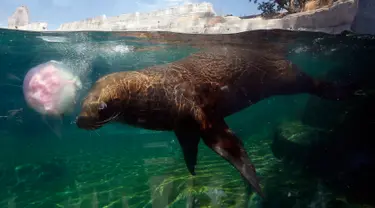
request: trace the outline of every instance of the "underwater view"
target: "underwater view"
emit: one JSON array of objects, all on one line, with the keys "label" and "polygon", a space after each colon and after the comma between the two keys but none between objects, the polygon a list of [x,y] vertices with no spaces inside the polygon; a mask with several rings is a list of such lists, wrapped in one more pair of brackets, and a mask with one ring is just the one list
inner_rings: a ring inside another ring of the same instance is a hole
[{"label": "underwater view", "polygon": [[[204,207],[294,208],[301,207],[375,207],[375,151],[375,81],[375,36],[354,34],[347,32],[337,35],[313,32],[274,30],[260,30],[224,35],[204,35],[167,32],[32,32],[0,29],[0,207],[9,208],[50,208],[55,207],[74,208],[189,207],[193,208]],[[42,97],[43,90],[51,90],[51,106],[44,105],[44,109],[38,109],[37,99]],[[62,77],[71,80],[63,84],[65,91],[53,91],[55,80]],[[126,106],[121,113],[105,112],[117,108],[116,100]],[[214,84],[203,85],[213,77],[223,84],[216,88]],[[120,96],[113,102],[99,102],[109,97]],[[50,86],[39,90],[48,81],[52,81]],[[42,73],[43,67],[50,67],[48,71]],[[30,80],[40,80],[34,86]],[[237,86],[239,91],[230,91]],[[238,137],[242,142],[234,143]],[[197,150],[194,141],[199,142]],[[52,74],[61,69],[60,74]],[[197,122],[190,121],[193,116]]]}]

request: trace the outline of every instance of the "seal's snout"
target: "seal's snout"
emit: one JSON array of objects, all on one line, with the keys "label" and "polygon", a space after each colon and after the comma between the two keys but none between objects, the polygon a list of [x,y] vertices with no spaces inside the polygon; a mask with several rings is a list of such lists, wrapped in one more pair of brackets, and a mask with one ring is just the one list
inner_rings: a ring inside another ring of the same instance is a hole
[{"label": "seal's snout", "polygon": [[84,121],[86,120],[87,122],[87,118],[83,116],[77,116],[76,119],[76,124],[78,128],[82,128],[84,129],[87,124],[85,126],[85,123],[88,123]]},{"label": "seal's snout", "polygon": [[82,129],[91,130],[96,129],[100,127],[99,125],[93,125],[92,119],[88,118],[90,117],[84,116],[78,116],[76,119],[76,125],[79,126],[77,127]]}]

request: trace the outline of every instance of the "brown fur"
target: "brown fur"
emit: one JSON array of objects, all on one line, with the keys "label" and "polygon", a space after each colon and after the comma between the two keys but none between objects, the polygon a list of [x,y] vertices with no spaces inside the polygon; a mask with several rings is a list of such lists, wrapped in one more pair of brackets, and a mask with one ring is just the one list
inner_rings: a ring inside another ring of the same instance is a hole
[{"label": "brown fur", "polygon": [[[119,122],[147,129],[157,130],[174,131],[182,147],[186,164],[191,173],[195,174],[194,170],[200,138],[202,138],[206,145],[233,165],[255,189],[258,193],[262,195],[254,168],[241,142],[225,123],[224,118],[250,106],[265,98],[276,95],[288,95],[300,93],[308,93],[331,99],[336,99],[338,90],[330,83],[315,80],[301,71],[292,63],[284,57],[285,48],[293,39],[287,39],[297,34],[286,31],[270,32],[260,31],[255,31],[244,34],[211,36],[212,40],[205,36],[194,40],[195,36],[181,35],[185,39],[179,39],[170,34],[156,33],[167,38],[166,42],[187,42],[195,46],[201,45],[202,50],[188,57],[172,63],[150,67],[141,70],[112,73],[101,78],[95,83],[82,103],[82,108],[77,120],[78,127],[86,129],[97,129],[109,122]],[[227,40],[220,44],[214,44],[218,39]],[[155,33],[145,33],[151,39]],[[265,41],[267,37],[272,39]]]},{"label": "brown fur", "polygon": [[[126,123],[137,126],[157,130],[173,130],[178,122],[173,119],[180,118],[179,114],[186,113],[186,116],[193,116],[203,127],[207,125],[205,111],[212,110],[213,106],[217,108],[213,113],[225,117],[242,109],[242,103],[246,102],[245,106],[252,104],[271,95],[303,92],[312,89],[314,82],[299,70],[289,61],[278,55],[272,54],[266,54],[250,49],[231,47],[214,47],[209,50],[206,50],[174,63],[152,67],[137,71],[115,73],[105,76],[98,80],[83,103],[81,116],[98,117],[97,107],[101,102],[110,105],[116,100],[121,100],[121,111],[124,117],[134,114],[135,121],[127,119]],[[233,93],[240,96],[239,100],[228,105],[221,104],[232,98]],[[147,119],[142,117],[153,114],[161,116],[166,124],[161,127],[160,118],[152,117]],[[280,91],[286,86],[293,87],[284,91]],[[168,114],[171,118],[161,115]],[[258,89],[254,93],[251,89]],[[301,82],[297,81],[300,75]]]}]

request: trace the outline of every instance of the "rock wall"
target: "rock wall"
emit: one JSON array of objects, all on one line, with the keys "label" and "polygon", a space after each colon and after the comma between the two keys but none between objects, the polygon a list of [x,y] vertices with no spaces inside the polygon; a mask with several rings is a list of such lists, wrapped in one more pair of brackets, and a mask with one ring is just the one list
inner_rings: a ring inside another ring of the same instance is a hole
[{"label": "rock wall", "polygon": [[18,27],[18,29],[23,30],[41,31],[46,31],[48,26],[48,23],[44,22],[35,22],[22,26]]},{"label": "rock wall", "polygon": [[358,7],[358,11],[356,15],[353,23],[351,29],[354,31],[358,33],[367,34],[375,34],[375,1],[373,0],[357,0]]},{"label": "rock wall", "polygon": [[[104,15],[80,21],[62,24],[57,30],[60,31],[133,31],[168,31],[186,33],[207,33],[211,34],[220,33],[234,33],[251,30],[264,29],[283,29],[300,30],[317,31],[335,34],[346,30],[350,30],[359,33],[375,34],[375,0],[339,0],[330,7],[321,8],[317,10],[304,12],[288,15],[282,18],[276,19],[265,19],[258,17],[245,19],[234,16],[217,16],[211,3],[189,4],[156,11],[148,13],[140,13],[124,14],[112,17],[108,17]],[[9,19],[8,24],[8,28],[14,29],[33,30],[42,31],[47,30],[47,23],[42,22],[29,24],[29,12],[26,6],[20,6]]]},{"label": "rock wall", "polygon": [[45,22],[40,22],[30,23],[30,18],[29,9],[25,6],[21,6],[15,9],[17,10],[8,18],[8,28],[11,29],[31,30],[36,31],[43,31],[47,30],[47,28],[48,24]]},{"label": "rock wall", "polygon": [[350,30],[350,27],[354,19],[357,9],[354,0],[344,0],[335,3],[329,8],[323,8],[313,11],[304,12],[292,14],[278,19],[264,19],[260,17],[249,19],[242,19],[238,17],[231,16],[225,17],[217,17],[202,19],[195,25],[191,28],[174,28],[172,29],[179,32],[196,33],[233,33],[261,29],[280,29],[301,30],[318,31],[330,33],[339,33],[345,30]]},{"label": "rock wall", "polygon": [[189,4],[179,7],[171,8],[148,13],[138,13],[128,14],[112,17],[102,16],[75,22],[63,24],[57,29],[61,31],[83,30],[130,31],[167,31],[187,33],[233,33],[251,30],[262,29],[284,29],[301,30],[320,31],[330,33],[339,33],[345,30],[350,30],[352,24],[357,11],[357,7],[356,0],[342,0],[334,3],[332,7],[328,8],[323,8],[313,11],[304,12],[288,15],[279,19],[271,19],[267,20],[260,17],[249,19],[243,19],[233,16],[216,16],[212,4],[208,3],[194,4]]},{"label": "rock wall", "polygon": [[188,4],[178,7],[174,7],[166,9],[156,11],[148,13],[141,13],[123,14],[118,16],[110,17],[106,17],[105,15],[88,19],[85,20],[62,24],[57,30],[62,30],[66,31],[75,30],[146,30],[170,30],[176,27],[182,27],[182,25],[175,25],[176,19],[184,19],[191,20],[191,22],[195,22],[196,19],[198,19],[215,16],[215,13],[212,4],[208,3],[201,3],[199,4]]},{"label": "rock wall", "polygon": [[29,24],[29,11],[27,7],[25,6],[21,6],[16,9],[16,10],[8,19],[8,28],[12,29],[16,29],[19,27],[24,26],[28,24]]}]

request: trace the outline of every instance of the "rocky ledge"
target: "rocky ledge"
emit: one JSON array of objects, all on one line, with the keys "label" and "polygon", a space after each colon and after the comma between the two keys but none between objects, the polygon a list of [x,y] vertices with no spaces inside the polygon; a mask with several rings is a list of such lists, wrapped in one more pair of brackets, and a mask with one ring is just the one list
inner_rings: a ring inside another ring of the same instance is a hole
[{"label": "rocky ledge", "polygon": [[30,18],[29,9],[25,6],[21,6],[16,9],[16,10],[8,19],[8,28],[11,29],[31,30],[36,31],[40,31],[47,30],[47,25],[49,25],[45,22],[36,22],[30,23]]},{"label": "rocky ledge", "polygon": [[114,17],[110,17],[102,16],[75,22],[63,24],[57,29],[61,31],[89,30],[122,31],[167,31],[187,33],[233,33],[251,30],[264,29],[282,29],[303,30],[320,31],[330,33],[339,33],[345,30],[350,30],[352,24],[355,18],[357,11],[357,5],[355,0],[341,0],[336,2],[330,7],[322,8],[312,11],[304,12],[288,15],[282,18],[274,19],[264,19],[261,17],[246,19],[234,16],[217,16],[211,3],[189,4],[179,7],[171,8],[148,13],[143,13],[126,14]]},{"label": "rocky ledge", "polygon": [[[198,4],[188,4],[178,7],[174,7],[147,13],[141,13],[125,14],[112,17],[108,17],[104,15],[80,21],[61,24],[57,31],[166,31],[186,33],[206,33],[210,34],[221,33],[235,33],[245,31],[261,29],[279,29],[302,30],[325,32],[333,34],[340,33],[345,30],[351,30],[355,32],[362,33],[375,34],[375,4],[373,0],[339,0],[329,7],[325,7],[314,10],[292,14],[279,18],[269,19],[265,19],[261,17],[249,18],[244,18],[233,16],[217,16],[213,8],[212,4],[206,2]],[[29,21],[23,21],[23,24],[18,23],[18,29],[33,30],[46,30],[48,23],[24,23]],[[12,23],[8,28],[15,28],[16,23]],[[13,22],[17,22],[15,17],[11,17]],[[23,19],[22,15],[18,15],[19,19]]]}]

